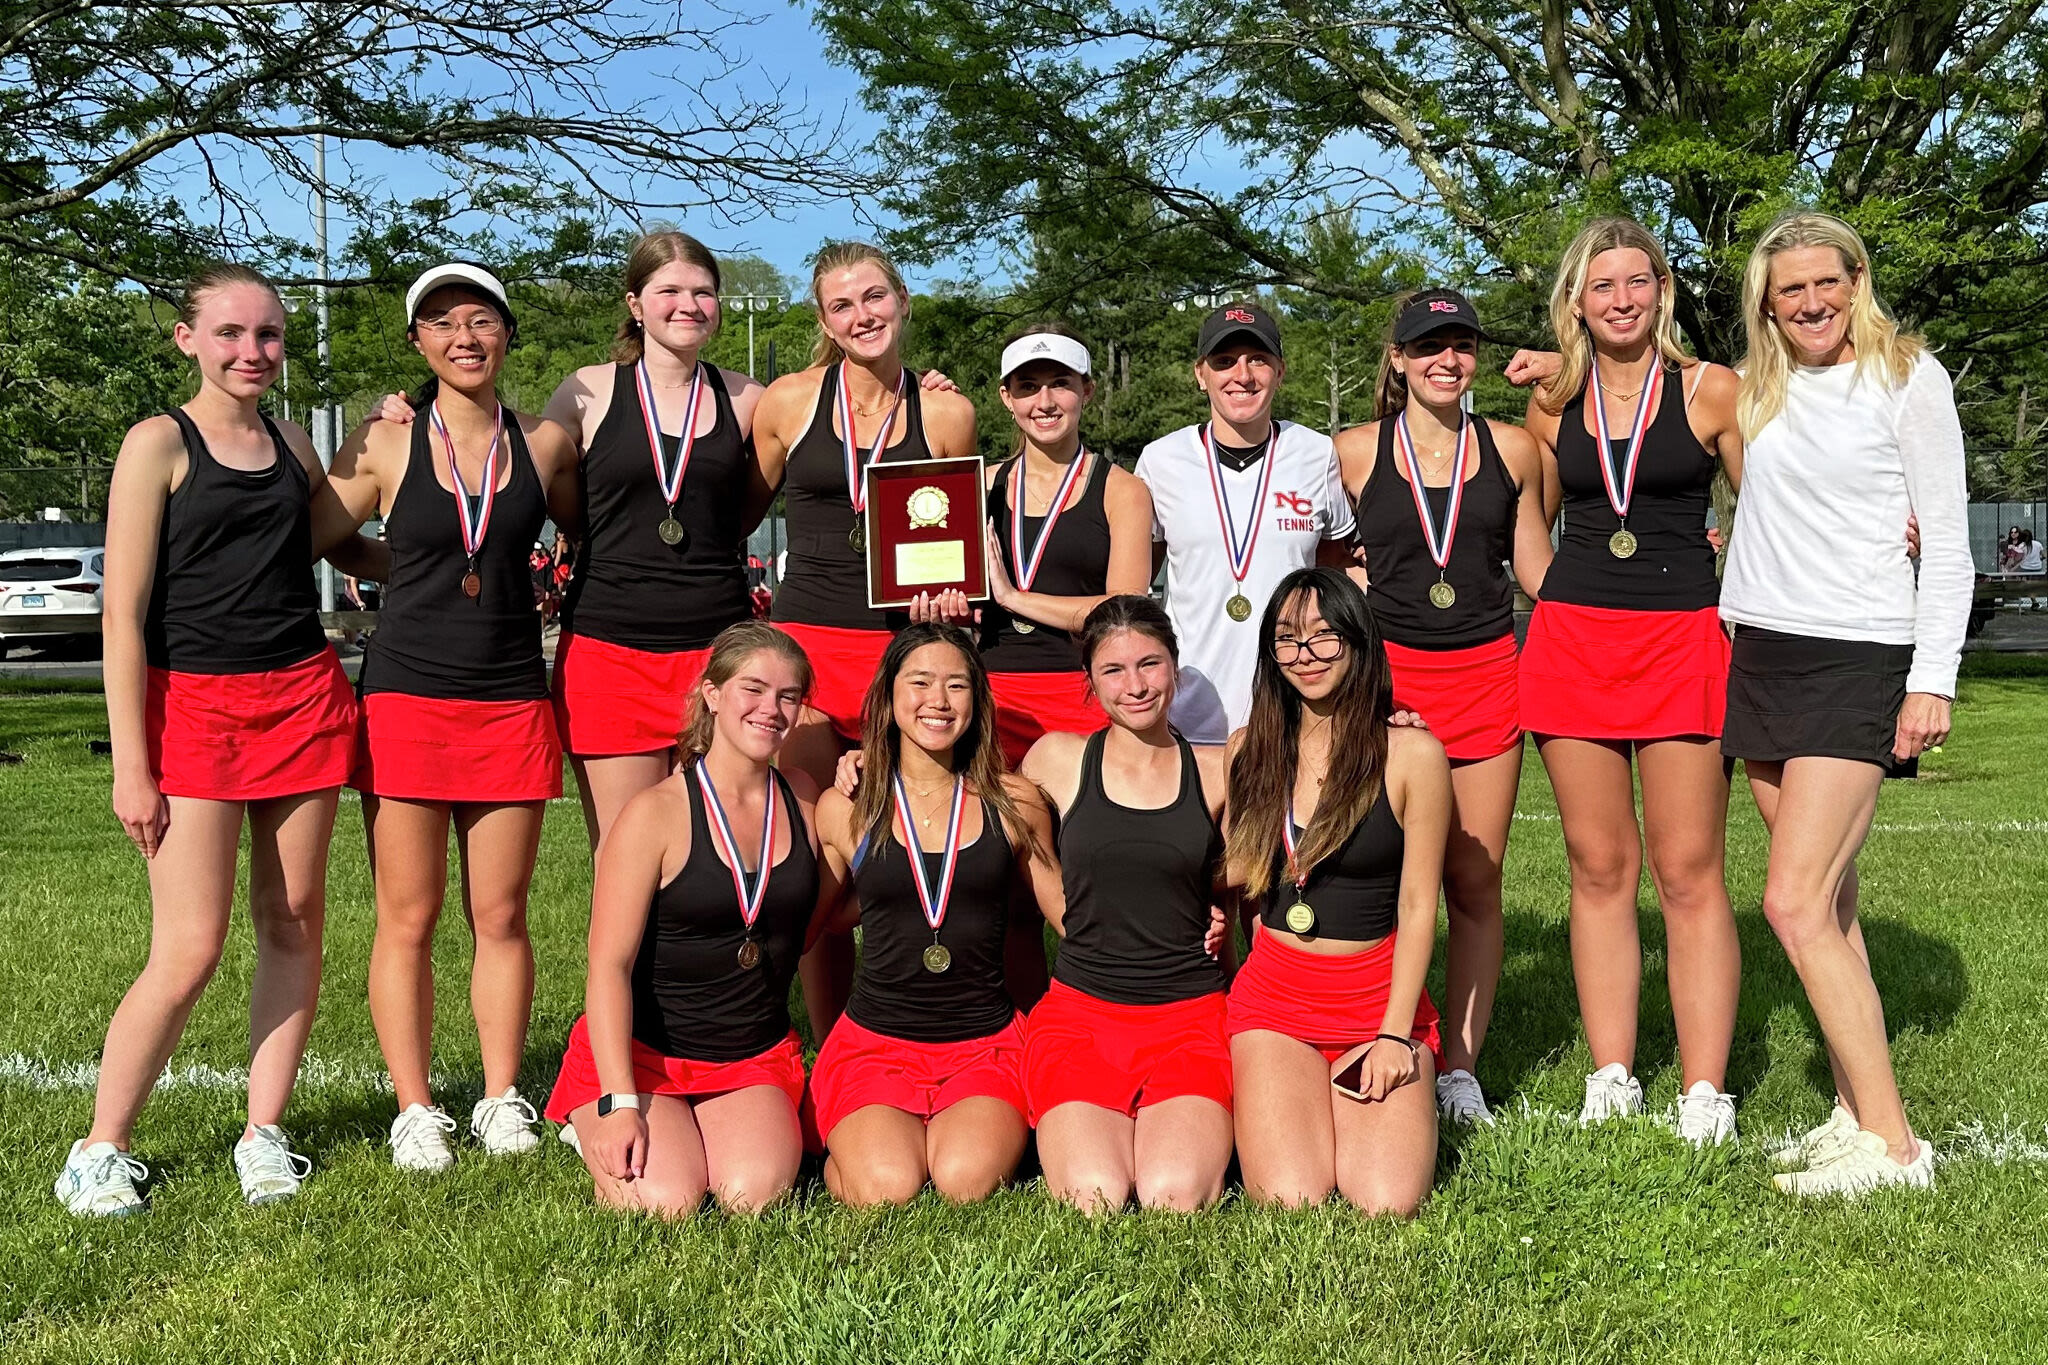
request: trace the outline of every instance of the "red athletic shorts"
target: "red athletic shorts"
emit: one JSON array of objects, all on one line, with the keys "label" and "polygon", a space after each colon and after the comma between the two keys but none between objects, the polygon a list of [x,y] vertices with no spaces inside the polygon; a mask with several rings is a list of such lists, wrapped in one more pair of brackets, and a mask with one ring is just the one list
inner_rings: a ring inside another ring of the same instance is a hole
[{"label": "red athletic shorts", "polygon": [[996,703],[997,734],[1009,765],[1016,767],[1037,738],[1048,732],[1092,733],[1106,727],[1109,719],[1093,695],[1083,672],[1003,672],[988,675]]},{"label": "red athletic shorts", "polygon": [[332,647],[327,647],[295,664],[261,672],[215,675],[149,668],[145,704],[145,734],[149,766],[163,795],[223,801],[260,800],[336,788],[347,782],[354,755],[357,713],[353,692]]},{"label": "red athletic shorts", "polygon": [[1679,737],[1719,737],[1723,729],[1730,644],[1715,606],[1692,611],[1634,611],[1542,602],[1535,609],[1520,657],[1519,680],[1521,727],[1534,735],[1615,741],[1643,741]]},{"label": "red athletic shorts", "polygon": [[[1264,929],[1258,925],[1249,956],[1238,972],[1229,993],[1228,1032],[1233,1035],[1255,1029],[1276,1031],[1316,1047],[1331,1061],[1381,1032],[1387,1008],[1397,935],[1391,934],[1372,948],[1356,954],[1326,955],[1306,952]],[[1420,996],[1410,1034],[1441,1061],[1439,1016],[1425,989]]]},{"label": "red athletic shorts", "polygon": [[1229,1108],[1232,1095],[1231,1063],[1225,1030],[1227,1003],[1221,991],[1189,1000],[1157,1005],[1124,1005],[1105,1001],[1056,980],[1026,1020],[1024,1066],[1030,1121],[1035,1127],[1052,1108],[1068,1102],[1091,1104],[1133,1117],[1143,1107],[1181,1096],[1201,1096]]},{"label": "red athletic shorts", "polygon": [[426,698],[395,692],[375,692],[364,697],[356,768],[350,784],[369,794],[406,800],[440,802],[501,803],[551,799],[563,794],[562,757],[552,710],[546,698],[527,701],[474,701]]},{"label": "red athletic shorts", "polygon": [[643,651],[565,632],[559,637],[553,671],[552,702],[563,751],[580,756],[605,756],[649,753],[672,747],[685,726],[690,698],[710,656],[709,648],[667,653]]},{"label": "red athletic shorts", "polygon": [[[635,1087],[639,1093],[674,1096],[692,1101],[753,1086],[773,1086],[788,1096],[793,1110],[801,1104],[805,1083],[800,1041],[793,1032],[762,1053],[734,1062],[715,1063],[666,1056],[636,1039],[630,1042]],[[603,1092],[588,1036],[587,1019],[580,1015],[572,1029],[555,1085],[544,1109],[545,1117],[557,1123],[567,1123],[575,1110],[595,1101]]]},{"label": "red athletic shorts", "polygon": [[866,694],[892,636],[889,631],[832,627],[801,623],[776,622],[776,626],[798,642],[811,662],[815,680],[807,704],[827,715],[840,737],[856,743],[860,742]]},{"label": "red athletic shorts", "polygon": [[1512,632],[1495,641],[1466,648],[1440,651],[1409,648],[1387,641],[1385,646],[1392,672],[1396,707],[1420,713],[1453,762],[1484,760],[1519,747],[1522,740],[1517,701],[1517,650]]},{"label": "red athletic shorts", "polygon": [[927,1121],[961,1100],[983,1096],[1001,1099],[1023,1115],[1028,1112],[1023,1081],[1023,1041],[1019,1018],[994,1035],[952,1043],[921,1043],[874,1033],[843,1015],[831,1030],[817,1058],[810,1085],[817,1131],[827,1142],[839,1122],[860,1108],[879,1104],[903,1110]]}]

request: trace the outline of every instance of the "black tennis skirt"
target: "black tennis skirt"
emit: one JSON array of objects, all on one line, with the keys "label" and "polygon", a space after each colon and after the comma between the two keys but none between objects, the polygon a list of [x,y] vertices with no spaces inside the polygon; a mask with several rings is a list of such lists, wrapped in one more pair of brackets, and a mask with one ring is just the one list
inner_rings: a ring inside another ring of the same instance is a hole
[{"label": "black tennis skirt", "polygon": [[1800,757],[1833,757],[1871,762],[1884,768],[1889,776],[1914,776],[1918,757],[1900,764],[1893,755],[1897,719],[1905,698],[1913,646],[1793,635],[1739,624],[1734,631],[1722,749],[1725,757],[1774,762]]}]

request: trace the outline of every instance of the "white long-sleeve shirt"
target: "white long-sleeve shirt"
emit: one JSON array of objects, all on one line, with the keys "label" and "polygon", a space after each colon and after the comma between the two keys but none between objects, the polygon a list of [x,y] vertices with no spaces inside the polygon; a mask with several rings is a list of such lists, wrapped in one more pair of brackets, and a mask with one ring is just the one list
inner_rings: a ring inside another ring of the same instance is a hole
[{"label": "white long-sleeve shirt", "polygon": [[[1895,386],[1873,365],[1859,374],[1854,362],[1792,370],[1784,410],[1746,444],[1740,496],[1720,598],[1721,617],[1730,622],[1806,636],[1914,646],[1906,689],[1952,697],[1975,583],[1968,539],[1963,441],[1949,375],[1931,355],[1920,356],[1904,384]],[[1921,547],[1918,581],[1904,539],[1908,514],[1918,517]]]}]

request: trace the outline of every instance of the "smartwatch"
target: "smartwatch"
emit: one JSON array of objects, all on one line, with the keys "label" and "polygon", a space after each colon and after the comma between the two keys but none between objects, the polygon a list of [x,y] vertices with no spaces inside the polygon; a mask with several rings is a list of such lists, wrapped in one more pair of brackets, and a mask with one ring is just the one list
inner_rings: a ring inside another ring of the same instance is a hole
[{"label": "smartwatch", "polygon": [[640,1110],[640,1101],[637,1093],[602,1094],[597,1101],[597,1116],[603,1119],[617,1109],[625,1109]]}]

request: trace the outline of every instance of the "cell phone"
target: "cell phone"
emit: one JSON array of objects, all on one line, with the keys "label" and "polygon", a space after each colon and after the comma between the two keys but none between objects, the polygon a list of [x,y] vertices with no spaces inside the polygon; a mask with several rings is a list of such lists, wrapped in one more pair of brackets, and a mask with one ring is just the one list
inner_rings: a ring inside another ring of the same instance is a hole
[{"label": "cell phone", "polygon": [[1331,1085],[1341,1093],[1353,1099],[1368,1100],[1363,1088],[1363,1071],[1366,1059],[1370,1054],[1371,1048],[1369,1047],[1342,1070],[1332,1077]]}]

